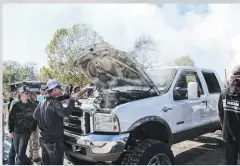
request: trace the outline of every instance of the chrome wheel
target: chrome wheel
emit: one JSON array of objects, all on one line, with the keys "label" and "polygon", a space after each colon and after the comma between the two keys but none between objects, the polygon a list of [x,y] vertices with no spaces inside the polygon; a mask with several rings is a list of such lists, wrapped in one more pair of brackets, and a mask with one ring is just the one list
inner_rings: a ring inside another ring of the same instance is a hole
[{"label": "chrome wheel", "polygon": [[171,165],[171,162],[168,156],[162,153],[160,153],[158,154],[153,157],[152,158],[149,162],[148,165]]}]

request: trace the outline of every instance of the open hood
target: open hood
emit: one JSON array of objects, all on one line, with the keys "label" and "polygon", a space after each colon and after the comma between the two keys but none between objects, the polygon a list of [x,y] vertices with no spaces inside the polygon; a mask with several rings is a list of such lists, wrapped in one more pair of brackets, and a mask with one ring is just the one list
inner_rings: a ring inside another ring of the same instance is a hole
[{"label": "open hood", "polygon": [[76,58],[74,62],[74,66],[79,68],[85,76],[92,82],[98,86],[100,86],[105,89],[117,87],[122,86],[148,86],[155,89],[159,93],[157,89],[151,80],[147,75],[141,68],[137,61],[132,58],[128,53],[112,48],[109,44],[105,43],[98,43],[100,44],[96,44],[83,48],[83,49],[80,55]]}]

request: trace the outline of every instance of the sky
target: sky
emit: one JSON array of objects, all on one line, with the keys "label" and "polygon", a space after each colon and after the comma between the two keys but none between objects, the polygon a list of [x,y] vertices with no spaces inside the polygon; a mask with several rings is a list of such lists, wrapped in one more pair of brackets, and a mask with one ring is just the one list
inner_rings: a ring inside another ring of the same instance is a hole
[{"label": "sky", "polygon": [[240,4],[60,4],[3,4],[3,60],[15,60],[24,63],[29,61],[33,61],[37,62],[39,68],[44,65],[47,65],[47,56],[45,52],[45,48],[52,38],[55,31],[60,28],[70,28],[74,24],[86,24],[101,35],[105,41],[117,48],[127,51],[132,49],[135,39],[141,35],[151,35],[156,44],[156,50],[149,53],[148,58],[158,64],[170,60],[180,56],[189,55],[194,60],[197,67],[214,69],[218,72],[222,79],[224,78],[224,70],[226,67],[228,74],[234,65],[240,64]]}]

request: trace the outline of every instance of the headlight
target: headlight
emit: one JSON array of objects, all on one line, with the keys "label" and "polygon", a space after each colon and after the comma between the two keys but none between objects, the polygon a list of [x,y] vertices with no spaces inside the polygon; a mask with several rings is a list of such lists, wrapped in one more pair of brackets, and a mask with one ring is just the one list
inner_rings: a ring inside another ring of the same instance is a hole
[{"label": "headlight", "polygon": [[119,123],[117,118],[116,116],[112,114],[107,114],[98,113],[94,114],[94,131],[101,132],[118,132],[120,131],[119,127]]}]

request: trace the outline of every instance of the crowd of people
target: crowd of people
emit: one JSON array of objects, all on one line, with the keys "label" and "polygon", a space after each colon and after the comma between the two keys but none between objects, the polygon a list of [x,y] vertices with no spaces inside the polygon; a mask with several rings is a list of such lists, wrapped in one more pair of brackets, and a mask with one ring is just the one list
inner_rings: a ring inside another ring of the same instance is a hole
[{"label": "crowd of people", "polygon": [[[55,80],[51,80],[45,85],[41,86],[40,93],[36,92],[30,92],[26,85],[19,88],[18,93],[11,93],[10,95],[8,109],[9,109],[8,122],[8,129],[11,140],[11,146],[7,161],[7,165],[31,165],[35,162],[42,162],[43,165],[62,165],[64,160],[63,129],[63,118],[70,115],[74,108],[75,99],[88,97],[92,94],[94,86],[95,85],[91,84],[82,89],[78,86],[74,88],[70,84],[66,89],[65,94],[60,84]],[[62,103],[68,101],[68,107],[63,107]],[[40,157],[39,150],[40,146],[42,151],[42,158]],[[61,99],[59,98],[62,96],[68,96]],[[28,157],[27,154],[27,148],[28,150]]]}]

